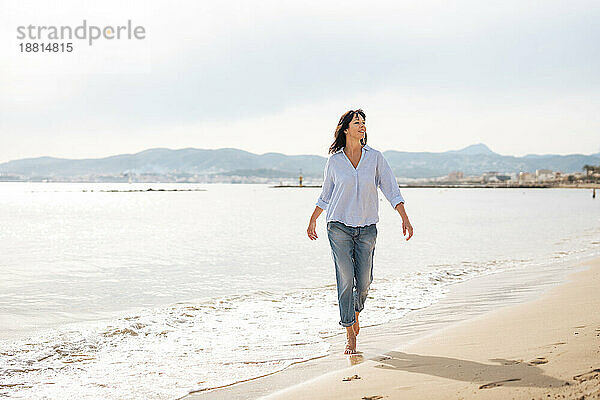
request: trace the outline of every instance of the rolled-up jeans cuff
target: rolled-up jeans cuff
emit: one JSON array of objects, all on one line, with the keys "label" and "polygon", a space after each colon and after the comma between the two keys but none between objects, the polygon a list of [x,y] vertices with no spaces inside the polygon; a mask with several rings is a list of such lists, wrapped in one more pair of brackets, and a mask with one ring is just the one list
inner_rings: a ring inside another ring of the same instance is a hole
[{"label": "rolled-up jeans cuff", "polygon": [[340,321],[339,324],[344,327],[354,326],[352,325],[354,325],[356,321],[354,319],[354,321],[346,325]]}]

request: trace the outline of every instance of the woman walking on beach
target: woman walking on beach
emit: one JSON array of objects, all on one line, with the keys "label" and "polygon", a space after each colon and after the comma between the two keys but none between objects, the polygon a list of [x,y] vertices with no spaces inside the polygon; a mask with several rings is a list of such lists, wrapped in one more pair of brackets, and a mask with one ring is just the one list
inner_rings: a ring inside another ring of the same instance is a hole
[{"label": "woman walking on beach", "polygon": [[346,354],[356,354],[356,336],[359,332],[358,314],[363,310],[369,287],[373,279],[373,259],[377,232],[376,225],[378,221],[378,186],[391,205],[402,217],[403,235],[408,234],[407,241],[413,236],[413,229],[404,208],[404,201],[393,173],[382,153],[368,146],[365,122],[365,113],[359,109],[345,112],[340,119],[334,134],[335,139],[329,150],[331,154],[326,163],[322,190],[310,219],[307,233],[310,240],[317,240],[316,221],[323,210],[327,210],[326,218],[328,235],[335,267],[340,318],[339,324],[346,328],[347,334]]}]

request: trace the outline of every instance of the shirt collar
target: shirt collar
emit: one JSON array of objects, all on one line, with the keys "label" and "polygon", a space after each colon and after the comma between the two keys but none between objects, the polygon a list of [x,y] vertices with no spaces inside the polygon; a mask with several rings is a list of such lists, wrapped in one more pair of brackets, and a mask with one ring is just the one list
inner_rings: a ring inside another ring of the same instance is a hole
[{"label": "shirt collar", "polygon": [[[365,151],[366,150],[367,151],[371,149],[366,143],[363,147]],[[333,154],[335,154],[339,153],[343,151],[343,148],[340,149]]]}]

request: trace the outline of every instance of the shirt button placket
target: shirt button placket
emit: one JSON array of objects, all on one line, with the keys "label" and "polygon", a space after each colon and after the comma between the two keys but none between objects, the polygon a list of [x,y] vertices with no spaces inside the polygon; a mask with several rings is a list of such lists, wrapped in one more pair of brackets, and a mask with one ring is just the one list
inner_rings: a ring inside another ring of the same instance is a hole
[{"label": "shirt button placket", "polygon": [[357,198],[357,202],[359,198],[359,189],[358,172],[356,168],[354,172],[355,178],[355,183]]}]

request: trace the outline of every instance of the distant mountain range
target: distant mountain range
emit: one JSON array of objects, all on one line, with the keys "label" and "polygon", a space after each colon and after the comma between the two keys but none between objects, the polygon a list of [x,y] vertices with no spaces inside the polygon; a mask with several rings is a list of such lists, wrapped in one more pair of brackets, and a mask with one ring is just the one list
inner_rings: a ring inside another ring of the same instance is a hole
[{"label": "distant mountain range", "polygon": [[[153,148],[134,154],[124,154],[95,159],[67,159],[48,157],[29,158],[11,161],[0,164],[0,178],[8,176],[17,176],[21,179],[60,178],[66,179],[84,176],[125,176],[129,173],[184,176],[226,176],[259,177],[274,179],[281,178],[295,178],[301,170],[304,176],[317,179],[322,177],[326,158],[315,155],[286,155],[279,153],[267,153],[260,155],[233,148],[227,148],[212,150],[189,148],[175,150],[164,148]],[[540,155],[532,154],[521,157],[500,155],[492,151],[485,145],[480,143],[462,149],[443,152],[412,152],[388,151],[382,152],[398,178],[429,178],[443,176],[452,171],[461,171],[466,175],[479,175],[485,172],[494,171],[508,173],[524,171],[533,173],[537,169],[547,169],[565,172],[581,172],[584,165],[600,165],[600,153],[588,155],[579,154],[565,155]]]},{"label": "distant mountain range", "polygon": [[583,165],[600,165],[600,153],[588,155],[579,154],[565,155],[536,155],[532,154],[520,157],[501,155],[492,151],[485,145],[480,143],[458,150],[439,153],[425,152],[409,152],[387,151],[383,153],[397,177],[411,177],[409,178],[443,176],[452,171],[461,171],[466,175],[480,175],[485,172],[494,171],[502,173],[534,172],[539,169],[548,169],[567,173],[582,172]]}]

